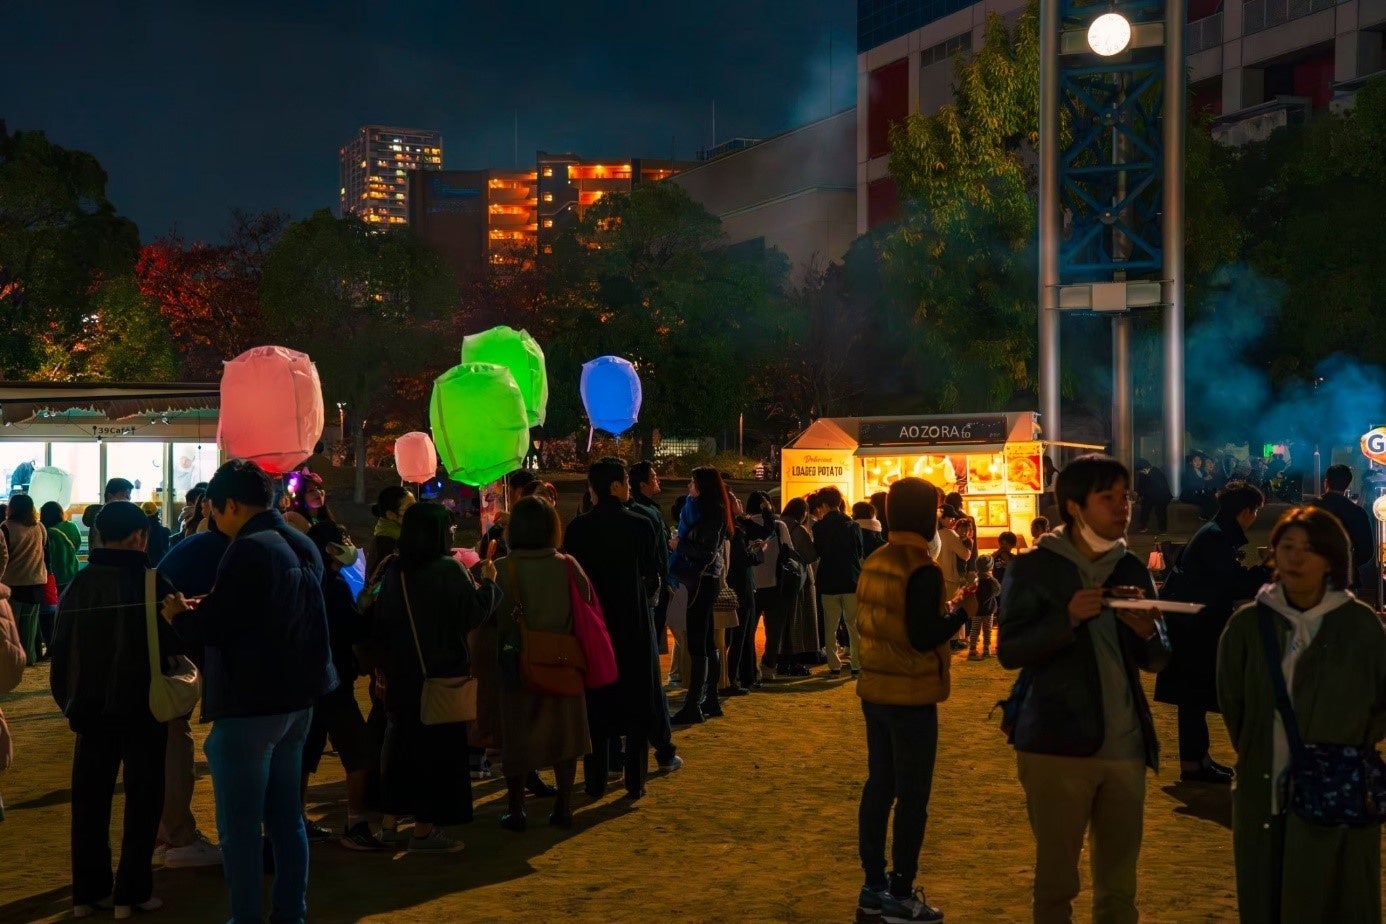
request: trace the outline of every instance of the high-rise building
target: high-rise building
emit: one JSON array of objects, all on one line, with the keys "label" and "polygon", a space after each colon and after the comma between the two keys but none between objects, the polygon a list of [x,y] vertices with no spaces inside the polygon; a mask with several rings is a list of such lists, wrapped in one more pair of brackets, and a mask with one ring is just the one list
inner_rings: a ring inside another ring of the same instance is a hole
[{"label": "high-rise building", "polygon": [[[1189,0],[1185,42],[1192,108],[1214,114],[1213,136],[1232,145],[1260,138],[1316,109],[1350,107],[1363,80],[1386,66],[1386,1],[1369,0]],[[857,229],[860,234],[898,214],[897,191],[889,170],[889,133],[891,125],[913,113],[931,113],[953,100],[954,55],[969,53],[983,44],[987,13],[994,12],[1013,22],[1020,14],[1026,0],[858,0]]]},{"label": "high-rise building", "polygon": [[538,241],[541,253],[547,251],[553,238],[564,225],[581,218],[586,209],[608,194],[629,192],[638,184],[666,179],[695,164],[689,162],[664,159],[642,159],[589,161],[572,154],[552,154],[541,151],[537,153],[538,187]]},{"label": "high-rise building", "polygon": [[519,265],[532,258],[535,251],[537,193],[535,171],[495,170],[447,170],[411,172],[408,197],[408,222],[412,229],[450,265],[459,282],[477,276],[488,265]]},{"label": "high-rise building", "polygon": [[414,170],[435,171],[442,168],[442,137],[437,131],[368,124],[360,128],[354,138],[339,150],[340,202],[342,214],[354,213],[369,222],[394,225],[409,224],[409,173]]}]

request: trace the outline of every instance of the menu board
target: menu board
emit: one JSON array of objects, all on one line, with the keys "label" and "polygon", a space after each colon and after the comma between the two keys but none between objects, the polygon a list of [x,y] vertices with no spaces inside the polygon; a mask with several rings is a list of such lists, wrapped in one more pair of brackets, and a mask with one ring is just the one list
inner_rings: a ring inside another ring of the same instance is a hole
[{"label": "menu board", "polygon": [[1042,444],[1038,442],[1008,442],[1004,449],[1004,464],[1006,481],[1010,493],[1039,493],[1043,492]]}]

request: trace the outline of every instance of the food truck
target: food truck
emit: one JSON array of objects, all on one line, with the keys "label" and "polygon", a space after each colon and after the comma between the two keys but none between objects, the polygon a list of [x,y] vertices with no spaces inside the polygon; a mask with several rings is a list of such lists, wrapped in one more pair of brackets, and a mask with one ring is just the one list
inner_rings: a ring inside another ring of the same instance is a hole
[{"label": "food truck", "polygon": [[850,502],[866,499],[903,477],[920,477],[936,486],[944,494],[955,491],[963,495],[964,513],[975,520],[982,547],[995,547],[995,537],[1007,529],[1026,537],[1032,519],[1038,514],[1043,486],[1042,450],[1036,412],[1009,412],[1005,413],[885,417],[820,418],[784,447],[781,458],[781,502],[804,496],[825,486],[836,486]]}]

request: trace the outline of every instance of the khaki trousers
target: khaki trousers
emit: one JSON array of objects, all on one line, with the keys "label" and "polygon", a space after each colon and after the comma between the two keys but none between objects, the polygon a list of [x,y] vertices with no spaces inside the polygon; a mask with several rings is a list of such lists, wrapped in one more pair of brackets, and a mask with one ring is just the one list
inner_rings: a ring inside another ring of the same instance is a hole
[{"label": "khaki trousers", "polygon": [[1091,831],[1089,854],[1093,886],[1093,924],[1134,924],[1139,918],[1136,908],[1137,870],[1142,834],[1146,770],[1144,761],[1067,757],[1017,752],[1018,776],[1026,795],[1028,816],[1036,842],[1036,861],[1033,897],[1033,920],[1038,924],[1068,924],[1073,920],[1072,905],[1080,890],[1079,864],[1086,832]]},{"label": "khaki trousers", "polygon": [[158,833],[158,840],[172,847],[188,846],[196,839],[197,827],[191,809],[195,780],[195,747],[190,725],[190,717],[186,716],[166,722],[168,731],[165,759],[165,776],[163,808]]},{"label": "khaki trousers", "polygon": [[828,668],[839,670],[844,666],[837,654],[836,627],[839,619],[846,625],[849,638],[850,666],[852,670],[860,671],[859,644],[859,637],[856,619],[857,609],[857,601],[855,593],[845,594],[822,595],[825,637],[823,641],[828,657]]}]

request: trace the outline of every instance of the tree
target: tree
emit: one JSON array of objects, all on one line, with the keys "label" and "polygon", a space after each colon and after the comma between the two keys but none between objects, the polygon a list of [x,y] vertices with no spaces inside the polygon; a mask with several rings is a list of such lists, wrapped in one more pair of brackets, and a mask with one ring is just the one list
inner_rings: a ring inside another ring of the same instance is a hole
[{"label": "tree", "polygon": [[217,245],[195,242],[189,243],[174,234],[143,247],[136,268],[143,295],[156,301],[168,324],[189,378],[213,380],[220,377],[222,362],[264,342],[265,330],[259,307],[259,289],[265,258],[288,224],[287,216],[275,211],[253,214],[234,211],[225,243]]},{"label": "tree", "polygon": [[614,354],[632,360],[641,374],[644,402],[638,433],[646,436],[656,427],[669,434],[716,434],[730,431],[740,413],[760,398],[753,373],[771,348],[783,349],[788,331],[783,290],[789,264],[779,251],[741,252],[724,247],[720,223],[673,182],[638,185],[629,195],[606,196],[588,209],[579,223],[555,244],[544,311],[549,327],[551,393],[572,389],[557,398],[560,408],[576,394],[580,363],[599,355]]},{"label": "tree", "polygon": [[454,278],[439,257],[407,229],[375,229],[353,215],[338,219],[321,209],[305,220],[291,225],[267,255],[260,291],[260,308],[270,336],[283,345],[303,351],[315,359],[321,378],[326,402],[344,402],[355,425],[358,495],[362,490],[365,430],[384,400],[388,384],[397,377],[434,362],[453,345],[439,342],[432,327],[457,306]]},{"label": "tree", "polygon": [[41,131],[8,133],[0,120],[0,376],[20,379],[40,372],[49,344],[71,345],[84,329],[94,287],[103,279],[117,279],[130,271],[140,242],[135,224],[118,215],[106,196],[106,174],[92,154],[52,144]]}]

